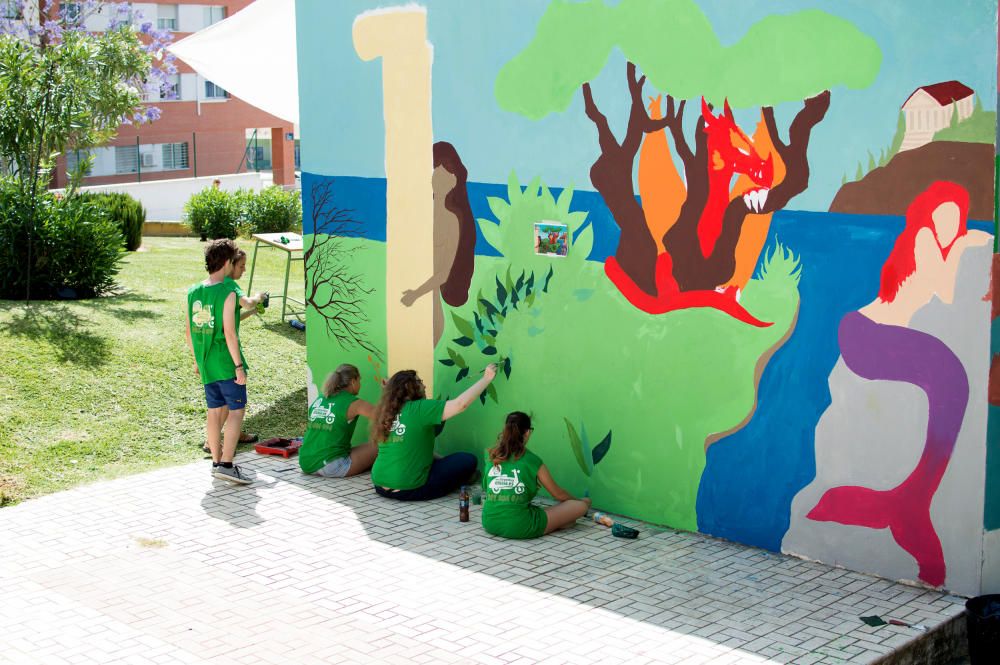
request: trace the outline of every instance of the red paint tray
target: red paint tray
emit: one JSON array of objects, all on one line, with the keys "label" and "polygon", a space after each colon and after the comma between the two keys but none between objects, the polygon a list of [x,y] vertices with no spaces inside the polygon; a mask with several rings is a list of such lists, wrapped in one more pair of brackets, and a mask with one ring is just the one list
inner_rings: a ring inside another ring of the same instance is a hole
[{"label": "red paint tray", "polygon": [[297,453],[302,444],[302,439],[294,439],[280,438],[274,437],[255,444],[255,450],[258,454],[271,455],[278,455],[287,458]]}]

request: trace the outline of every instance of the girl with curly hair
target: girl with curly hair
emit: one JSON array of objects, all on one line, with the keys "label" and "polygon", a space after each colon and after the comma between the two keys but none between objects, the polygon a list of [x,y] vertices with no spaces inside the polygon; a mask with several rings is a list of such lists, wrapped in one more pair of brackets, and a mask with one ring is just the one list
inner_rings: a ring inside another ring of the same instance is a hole
[{"label": "girl with curly hair", "polygon": [[444,496],[468,481],[476,469],[477,463],[475,456],[468,453],[455,453],[439,459],[434,458],[435,426],[466,410],[495,378],[497,366],[491,363],[484,371],[484,376],[459,396],[447,401],[427,399],[424,385],[413,369],[396,372],[386,383],[372,420],[372,436],[379,449],[371,474],[376,493],[386,497],[406,501],[428,500]]}]

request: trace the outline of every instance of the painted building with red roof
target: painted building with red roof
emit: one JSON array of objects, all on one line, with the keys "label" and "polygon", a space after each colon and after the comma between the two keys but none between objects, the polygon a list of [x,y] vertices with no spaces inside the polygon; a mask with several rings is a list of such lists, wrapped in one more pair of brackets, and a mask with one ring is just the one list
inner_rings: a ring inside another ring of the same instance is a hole
[{"label": "painted building with red roof", "polygon": [[906,129],[900,151],[908,150],[924,145],[932,140],[935,133],[951,124],[953,115],[957,110],[959,122],[972,115],[975,94],[972,89],[956,80],[952,80],[919,87],[910,95],[902,105]]}]

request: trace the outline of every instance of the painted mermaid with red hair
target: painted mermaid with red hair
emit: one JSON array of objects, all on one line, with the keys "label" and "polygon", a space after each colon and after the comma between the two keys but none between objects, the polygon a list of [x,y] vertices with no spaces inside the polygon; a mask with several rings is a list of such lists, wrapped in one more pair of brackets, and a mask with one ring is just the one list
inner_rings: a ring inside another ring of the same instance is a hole
[{"label": "painted mermaid with red hair", "polygon": [[928,399],[928,423],[924,449],[916,466],[903,482],[889,490],[846,485],[828,489],[807,516],[811,520],[890,530],[896,542],[916,560],[920,580],[937,587],[945,582],[946,568],[941,543],[930,516],[930,505],[952,456],[968,403],[969,383],[964,367],[953,351],[936,337],[908,327],[914,314],[936,296],[944,303],[952,303],[959,261],[966,248],[991,242],[992,238],[984,232],[966,229],[970,195],[962,186],[938,180],[916,197],[907,210],[906,223],[882,269],[879,295],[872,303],[843,317],[839,329],[839,344],[844,362],[851,371],[864,379],[905,382],[919,387]]}]

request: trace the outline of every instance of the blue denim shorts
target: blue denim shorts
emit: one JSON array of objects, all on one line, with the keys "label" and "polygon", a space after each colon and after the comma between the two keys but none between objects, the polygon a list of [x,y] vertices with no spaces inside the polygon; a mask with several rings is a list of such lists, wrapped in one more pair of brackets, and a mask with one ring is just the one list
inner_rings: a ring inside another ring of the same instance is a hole
[{"label": "blue denim shorts", "polygon": [[351,464],[351,458],[349,455],[344,457],[333,460],[314,473],[319,476],[329,478],[341,478],[346,477],[350,470]]},{"label": "blue denim shorts", "polygon": [[231,410],[240,410],[246,408],[247,398],[246,385],[237,385],[234,379],[218,381],[204,385],[207,406],[211,409],[227,406]]}]

